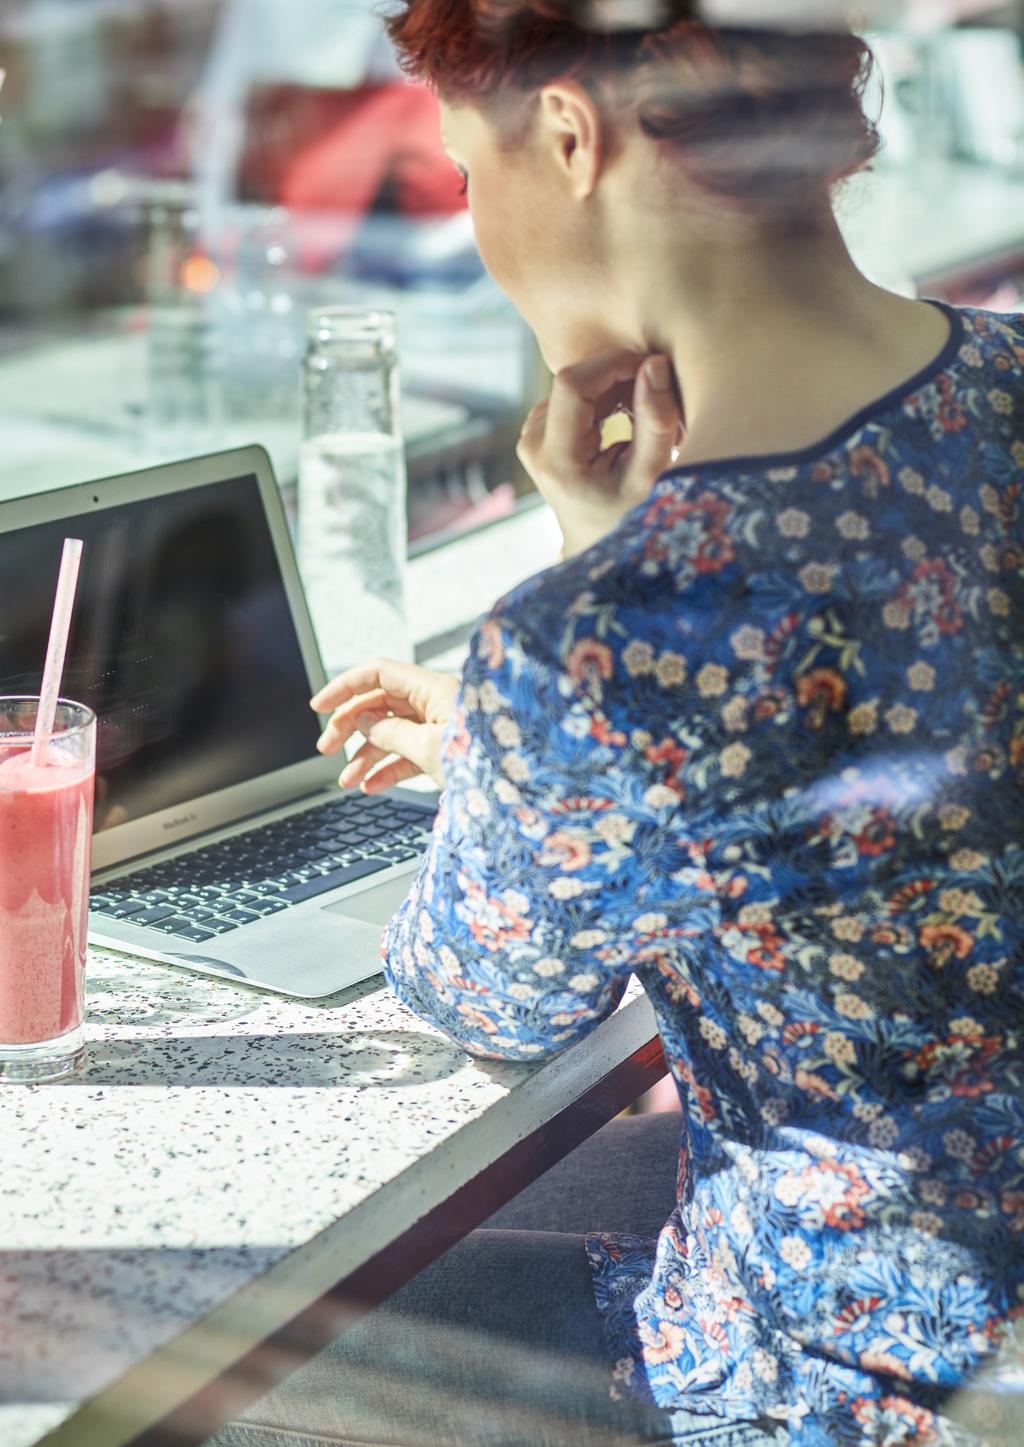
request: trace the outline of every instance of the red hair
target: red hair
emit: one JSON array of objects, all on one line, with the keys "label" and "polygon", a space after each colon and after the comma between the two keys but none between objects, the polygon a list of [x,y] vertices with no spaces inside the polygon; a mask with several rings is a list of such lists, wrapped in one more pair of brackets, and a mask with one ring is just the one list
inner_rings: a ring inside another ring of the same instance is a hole
[{"label": "red hair", "polygon": [[631,110],[643,134],[670,150],[688,176],[708,193],[769,216],[794,218],[819,209],[835,184],[867,166],[879,150],[878,133],[863,111],[863,97],[872,66],[871,52],[862,40],[847,32],[804,33],[716,28],[699,21],[695,0],[407,0],[385,23],[404,69],[452,103],[473,104],[500,116],[507,137],[512,116],[525,117],[540,87],[559,77],[572,77],[619,108]]}]

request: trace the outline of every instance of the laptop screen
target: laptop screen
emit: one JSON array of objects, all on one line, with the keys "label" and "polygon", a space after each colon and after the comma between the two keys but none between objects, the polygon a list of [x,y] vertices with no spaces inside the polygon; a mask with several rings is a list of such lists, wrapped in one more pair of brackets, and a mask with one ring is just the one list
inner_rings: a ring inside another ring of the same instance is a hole
[{"label": "laptop screen", "polygon": [[63,538],[81,536],[85,545],[62,694],[90,706],[98,714],[96,831],[124,824],[311,758],[320,727],[308,706],[309,682],[255,476],[245,476],[0,534],[0,695],[38,693]]}]

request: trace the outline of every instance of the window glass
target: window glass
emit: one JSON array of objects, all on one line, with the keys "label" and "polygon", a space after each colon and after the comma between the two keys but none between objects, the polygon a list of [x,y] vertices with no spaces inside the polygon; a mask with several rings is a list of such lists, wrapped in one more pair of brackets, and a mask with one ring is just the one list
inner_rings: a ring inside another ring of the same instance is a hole
[{"label": "window glass", "polygon": [[[546,375],[532,339],[481,266],[458,176],[440,147],[436,100],[399,73],[372,0],[4,0],[0,16],[0,334],[0,498],[253,440],[266,444],[285,488],[294,483],[300,439],[299,368],[307,309],[339,301],[386,305],[398,314],[412,548],[510,512],[533,493],[513,454],[524,411],[545,391]],[[966,0],[937,5],[907,2],[872,8],[887,20],[871,33],[881,65],[869,99],[880,115],[887,147],[872,173],[847,184],[839,201],[847,237],[863,267],[880,282],[910,292],[1013,309],[1024,287],[1024,85],[1020,74],[1024,5]],[[808,0],[808,13],[831,8]]]}]

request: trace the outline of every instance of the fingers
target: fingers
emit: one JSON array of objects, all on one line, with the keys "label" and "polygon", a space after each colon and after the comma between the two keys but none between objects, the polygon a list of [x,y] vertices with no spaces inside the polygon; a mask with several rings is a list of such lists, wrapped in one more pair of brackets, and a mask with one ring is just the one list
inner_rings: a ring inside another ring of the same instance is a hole
[{"label": "fingers", "polygon": [[419,766],[404,758],[395,758],[389,750],[367,742],[357,752],[342,771],[337,782],[344,788],[362,788],[365,793],[393,787],[397,784],[420,775],[423,771]]},{"label": "fingers", "polygon": [[522,427],[519,442],[520,447],[534,450],[543,438],[544,434],[549,403],[546,399],[535,404],[528,413]]},{"label": "fingers", "polygon": [[365,742],[341,771],[338,782],[344,788],[358,787],[372,770],[390,756],[387,750]]},{"label": "fingers", "polygon": [[422,715],[404,698],[379,689],[367,694],[359,695],[334,711],[317,743],[317,750],[326,756],[338,752],[354,733],[359,732],[365,736],[372,725],[392,713],[411,719],[420,719]]},{"label": "fingers", "polygon": [[624,489],[646,496],[658,475],[670,466],[674,449],[678,443],[682,421],[677,401],[671,365],[667,357],[657,355],[647,358],[637,375],[633,403],[633,440],[621,459]]},{"label": "fingers", "polygon": [[395,759],[375,770],[359,782],[363,793],[370,794],[378,794],[420,775],[422,771],[409,761],[402,759]]},{"label": "fingers", "polygon": [[366,735],[367,744],[377,751],[380,759],[395,753],[415,767],[415,771],[435,775],[437,763],[438,741],[440,730],[437,726],[427,725],[403,718],[388,716],[373,722]]},{"label": "fingers", "polygon": [[517,452],[525,468],[537,480],[547,474],[566,480],[582,473],[590,473],[592,483],[611,480],[594,473],[594,464],[600,458],[603,474],[616,472],[624,446],[602,447],[602,426],[616,406],[643,410],[646,426],[635,454],[638,473],[654,465],[653,477],[666,466],[672,449],[662,447],[662,429],[671,425],[675,442],[680,422],[669,359],[624,349],[608,349],[556,374],[550,399],[532,408],[523,425]]},{"label": "fingers", "polygon": [[440,756],[440,746],[443,729],[440,725],[423,724],[393,717],[388,717],[375,721],[367,720],[367,739],[339,775],[339,784],[345,788],[361,787],[364,792],[378,792],[424,773],[443,787],[443,773]]},{"label": "fingers", "polygon": [[375,658],[345,671],[329,683],[310,700],[311,706],[317,713],[333,710],[359,696],[381,690],[408,700],[415,706],[428,698],[433,672],[417,665],[381,658]]},{"label": "fingers", "polygon": [[548,464],[556,470],[573,471],[591,464],[600,451],[600,425],[603,419],[601,404],[615,388],[634,379],[644,359],[643,353],[625,349],[608,349],[594,354],[578,364],[561,370],[554,379],[544,427],[544,438]]},{"label": "fingers", "polygon": [[543,492],[541,469],[541,455],[544,439],[548,404],[546,400],[536,404],[526,416],[516,447],[516,456],[537,487]]}]

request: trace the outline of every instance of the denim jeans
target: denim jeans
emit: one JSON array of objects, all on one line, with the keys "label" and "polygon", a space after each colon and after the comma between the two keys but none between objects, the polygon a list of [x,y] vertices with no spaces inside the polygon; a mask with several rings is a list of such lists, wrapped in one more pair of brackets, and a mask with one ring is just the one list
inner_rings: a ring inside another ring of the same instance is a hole
[{"label": "denim jeans", "polygon": [[285,1381],[243,1416],[209,1439],[206,1447],[434,1447],[667,1447],[777,1447],[786,1434],[770,1425],[662,1411],[633,1398],[617,1402],[610,1397],[611,1366],[582,1239],[586,1231],[617,1231],[656,1237],[674,1205],[679,1116],[626,1117],[612,1122]]}]

